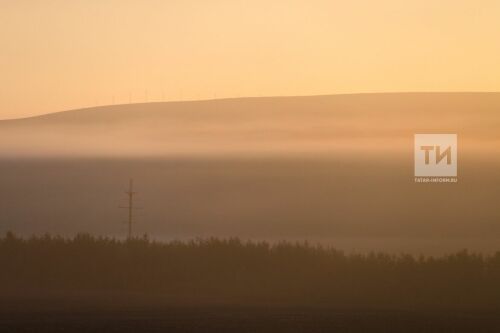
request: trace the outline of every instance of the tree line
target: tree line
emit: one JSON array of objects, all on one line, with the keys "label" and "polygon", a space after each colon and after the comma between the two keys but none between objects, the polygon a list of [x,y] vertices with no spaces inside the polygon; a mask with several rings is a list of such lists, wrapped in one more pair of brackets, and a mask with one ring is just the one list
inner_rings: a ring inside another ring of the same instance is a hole
[{"label": "tree line", "polygon": [[396,255],[383,253],[347,254],[334,248],[306,243],[281,242],[277,243],[242,241],[236,238],[226,239],[209,238],[186,241],[154,242],[145,236],[124,241],[111,238],[79,234],[72,238],[46,235],[23,239],[9,232],[0,238],[0,292],[58,291],[138,293],[159,296],[172,300],[209,301],[223,301],[243,303],[263,302],[308,305],[330,305],[380,307],[456,306],[489,308],[500,305],[500,252],[490,255],[475,254],[464,250],[453,254],[436,257],[430,256]]}]

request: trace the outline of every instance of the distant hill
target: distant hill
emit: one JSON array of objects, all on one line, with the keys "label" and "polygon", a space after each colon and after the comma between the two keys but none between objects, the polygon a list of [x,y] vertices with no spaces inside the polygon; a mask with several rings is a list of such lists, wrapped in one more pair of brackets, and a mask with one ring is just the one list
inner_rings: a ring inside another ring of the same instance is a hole
[{"label": "distant hill", "polygon": [[[125,236],[127,212],[117,208],[126,202],[124,191],[130,178],[135,178],[138,193],[137,204],[146,208],[137,212],[134,235],[147,233],[160,239],[187,238],[211,236],[274,240],[287,239],[307,239],[333,245],[346,250],[384,250],[393,252],[440,253],[468,248],[472,250],[491,252],[499,249],[500,230],[498,202],[500,183],[500,93],[401,93],[290,97],[252,98],[108,106],[69,111],[18,120],[0,121],[0,233],[11,230],[22,235],[50,233],[68,235],[80,232],[118,236]],[[413,179],[413,137],[414,133],[457,133],[459,142],[458,184],[416,184]]]},{"label": "distant hill", "polygon": [[360,94],[296,97],[243,98],[197,101],[154,103],[105,106],[54,113],[25,119],[0,121],[0,155],[125,156],[154,156],[224,154],[274,154],[331,152],[374,151],[382,150],[399,151],[407,148],[415,133],[458,133],[464,146],[499,148],[500,118],[500,93],[389,93],[385,94]]}]

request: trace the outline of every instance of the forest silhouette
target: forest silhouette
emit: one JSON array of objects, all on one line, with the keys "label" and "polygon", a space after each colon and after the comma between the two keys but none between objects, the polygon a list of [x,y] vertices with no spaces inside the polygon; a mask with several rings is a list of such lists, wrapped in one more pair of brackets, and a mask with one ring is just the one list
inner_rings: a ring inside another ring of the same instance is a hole
[{"label": "forest silhouette", "polygon": [[145,236],[124,241],[110,238],[79,234],[72,238],[46,235],[23,239],[9,232],[0,239],[0,284],[4,292],[22,290],[22,294],[39,291],[82,292],[131,292],[193,302],[215,301],[248,304],[263,302],[285,304],[380,307],[448,307],[487,308],[500,306],[500,252],[488,256],[470,253],[466,250],[440,257],[384,254],[385,253],[348,254],[330,247],[293,242],[268,243],[214,238],[185,241],[155,242]]}]

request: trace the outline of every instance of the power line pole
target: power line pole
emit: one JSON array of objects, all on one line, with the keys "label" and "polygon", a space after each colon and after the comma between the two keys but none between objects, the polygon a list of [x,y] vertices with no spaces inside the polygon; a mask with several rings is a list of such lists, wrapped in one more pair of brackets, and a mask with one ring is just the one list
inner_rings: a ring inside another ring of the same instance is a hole
[{"label": "power line pole", "polygon": [[134,195],[138,193],[133,191],[133,179],[129,179],[129,190],[124,192],[127,194],[128,198],[128,206],[121,206],[118,208],[124,208],[128,209],[128,235],[127,239],[131,240],[132,234],[132,230],[133,214],[133,210],[139,208],[134,207],[134,201],[133,203]]}]

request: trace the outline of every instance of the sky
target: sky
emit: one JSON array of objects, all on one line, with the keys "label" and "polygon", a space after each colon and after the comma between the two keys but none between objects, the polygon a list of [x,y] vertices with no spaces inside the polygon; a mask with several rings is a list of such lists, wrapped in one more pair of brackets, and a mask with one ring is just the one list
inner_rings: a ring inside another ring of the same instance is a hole
[{"label": "sky", "polygon": [[500,91],[500,0],[421,0],[417,1],[389,0],[302,0],[210,0],[45,0],[0,0],[0,119],[16,118],[90,106],[142,102],[262,96],[307,95],[376,92],[425,91]]}]

